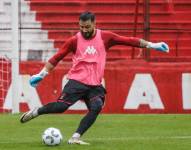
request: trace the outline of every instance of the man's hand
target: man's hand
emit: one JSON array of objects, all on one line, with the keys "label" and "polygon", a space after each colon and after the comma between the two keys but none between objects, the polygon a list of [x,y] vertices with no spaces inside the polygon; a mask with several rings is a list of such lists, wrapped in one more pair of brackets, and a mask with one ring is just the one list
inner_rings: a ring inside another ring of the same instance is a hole
[{"label": "man's hand", "polygon": [[29,81],[29,82],[32,87],[36,87],[38,84],[43,78],[38,74],[31,76],[30,80]]},{"label": "man's hand", "polygon": [[38,84],[48,73],[44,68],[41,72],[35,75],[31,76],[30,80],[29,81],[29,82],[32,87],[36,87]]},{"label": "man's hand", "polygon": [[160,51],[165,52],[169,53],[167,52],[169,52],[169,47],[165,42],[161,42],[157,43],[148,42],[147,46],[145,47],[150,48]]}]

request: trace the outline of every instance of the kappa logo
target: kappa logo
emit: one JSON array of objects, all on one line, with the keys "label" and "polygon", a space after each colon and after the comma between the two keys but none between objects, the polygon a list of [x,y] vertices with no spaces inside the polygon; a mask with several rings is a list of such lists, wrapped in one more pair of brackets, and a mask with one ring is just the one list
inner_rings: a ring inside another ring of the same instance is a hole
[{"label": "kappa logo", "polygon": [[84,53],[84,54],[88,54],[92,55],[91,54],[93,55],[98,52],[96,50],[94,47],[95,46],[88,46]]}]

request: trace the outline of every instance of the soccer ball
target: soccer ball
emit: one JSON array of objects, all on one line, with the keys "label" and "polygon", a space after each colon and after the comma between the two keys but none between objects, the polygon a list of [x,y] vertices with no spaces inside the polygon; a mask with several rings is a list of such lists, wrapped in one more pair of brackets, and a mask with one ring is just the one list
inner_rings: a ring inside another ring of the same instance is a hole
[{"label": "soccer ball", "polygon": [[49,127],[51,128],[47,128],[43,133],[42,136],[42,140],[45,145],[52,146],[59,145],[61,142],[63,138],[61,133],[59,129],[53,127]]}]

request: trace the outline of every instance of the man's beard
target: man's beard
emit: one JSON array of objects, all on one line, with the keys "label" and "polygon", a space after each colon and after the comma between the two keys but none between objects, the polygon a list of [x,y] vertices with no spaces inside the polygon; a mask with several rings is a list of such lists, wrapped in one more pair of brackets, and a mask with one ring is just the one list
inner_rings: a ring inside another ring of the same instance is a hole
[{"label": "man's beard", "polygon": [[86,39],[87,39],[91,38],[94,32],[94,30],[90,31],[92,32],[85,32],[81,31],[82,36]]}]

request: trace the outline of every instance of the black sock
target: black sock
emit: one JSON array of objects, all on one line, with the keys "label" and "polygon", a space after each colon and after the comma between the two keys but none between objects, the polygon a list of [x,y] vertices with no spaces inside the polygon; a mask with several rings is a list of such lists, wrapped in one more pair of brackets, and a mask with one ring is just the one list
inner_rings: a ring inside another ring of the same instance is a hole
[{"label": "black sock", "polygon": [[97,113],[93,112],[88,112],[86,116],[82,119],[78,128],[76,132],[80,134],[81,135],[82,135],[86,132],[84,131],[87,131],[90,126],[91,128],[91,126],[95,121],[98,115]]},{"label": "black sock", "polygon": [[80,134],[81,135],[83,135],[88,129],[89,128],[90,128],[95,121],[97,117],[98,116],[100,111],[101,111],[103,103],[101,99],[99,97],[97,100],[93,100],[90,104],[90,109],[89,111],[83,119],[82,119],[76,132]]},{"label": "black sock", "polygon": [[49,103],[45,105],[38,109],[38,113],[39,115],[53,113],[61,113],[67,110],[69,106],[70,105],[68,105],[63,102],[51,102],[53,103]]}]

